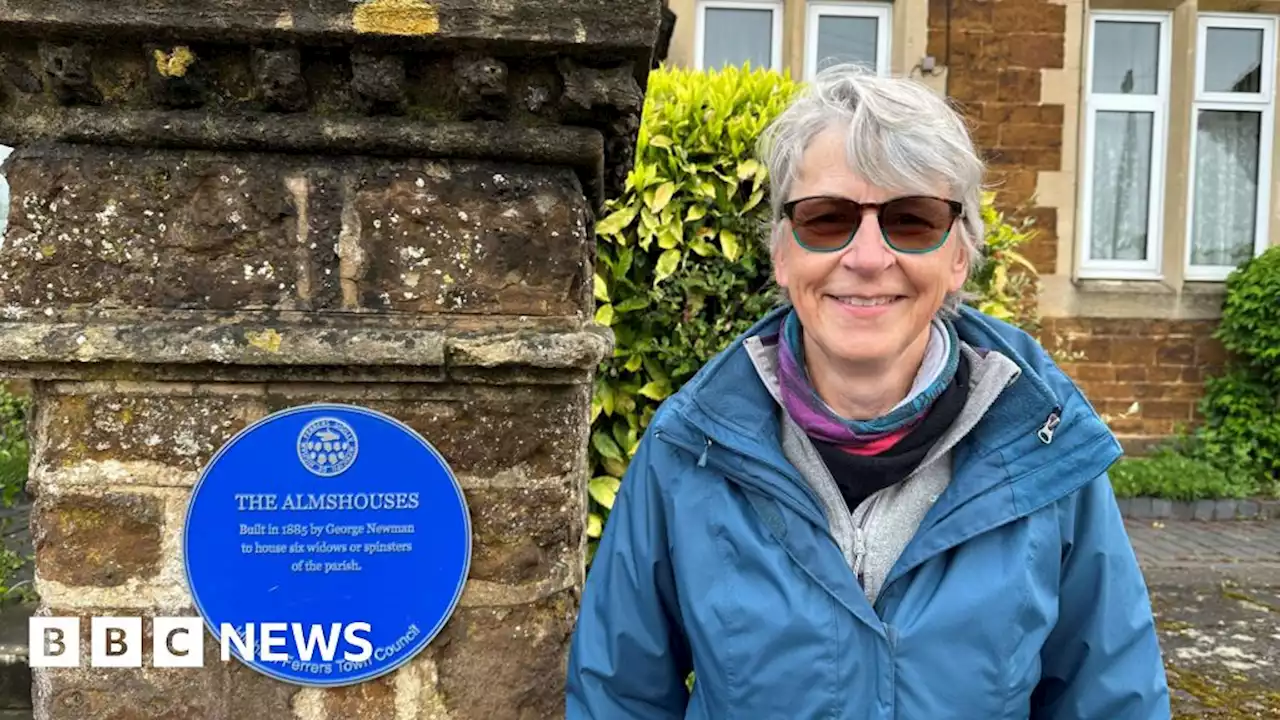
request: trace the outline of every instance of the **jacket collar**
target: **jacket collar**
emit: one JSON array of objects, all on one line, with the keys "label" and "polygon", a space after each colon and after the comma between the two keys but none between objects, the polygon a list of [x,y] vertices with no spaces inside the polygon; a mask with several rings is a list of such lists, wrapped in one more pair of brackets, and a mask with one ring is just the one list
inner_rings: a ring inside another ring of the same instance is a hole
[{"label": "jacket collar", "polygon": [[[994,518],[988,501],[980,518],[970,518],[979,523],[1005,522],[1062,498],[1103,473],[1120,456],[1120,447],[1104,423],[1070,379],[1028,333],[963,305],[955,323],[960,339],[980,351],[998,351],[1014,361],[1021,372],[967,438],[968,449],[956,455],[956,480],[927,516],[920,532],[938,523],[966,526],[964,508],[975,500],[1007,487]],[[717,355],[666,402],[654,420],[656,433],[697,454],[699,464],[713,463],[737,481],[802,513],[821,526],[826,524],[818,499],[783,454],[775,403],[757,373],[744,345],[746,338],[777,333],[789,304],[770,311]]]}]

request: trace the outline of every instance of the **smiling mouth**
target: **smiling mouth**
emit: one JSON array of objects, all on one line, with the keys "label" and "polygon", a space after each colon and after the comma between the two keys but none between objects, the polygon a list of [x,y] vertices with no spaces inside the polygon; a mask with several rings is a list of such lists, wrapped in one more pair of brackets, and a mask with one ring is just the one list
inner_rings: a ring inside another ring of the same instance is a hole
[{"label": "smiling mouth", "polygon": [[887,305],[905,298],[899,295],[855,296],[850,295],[844,296],[837,296],[833,295],[828,297],[830,297],[838,302],[854,307],[875,307]]}]

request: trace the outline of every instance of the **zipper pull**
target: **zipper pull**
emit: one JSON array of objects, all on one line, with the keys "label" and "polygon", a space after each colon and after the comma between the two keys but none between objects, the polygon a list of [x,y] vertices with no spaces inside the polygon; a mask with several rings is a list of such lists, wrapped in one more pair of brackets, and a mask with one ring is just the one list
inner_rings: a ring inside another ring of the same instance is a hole
[{"label": "zipper pull", "polygon": [[1053,439],[1055,430],[1060,422],[1060,418],[1059,411],[1055,409],[1047,418],[1043,426],[1037,432],[1039,439],[1046,445],[1051,443]]},{"label": "zipper pull", "polygon": [[854,552],[853,565],[852,569],[859,585],[865,588],[865,559],[867,551],[865,531],[859,527],[854,527]]},{"label": "zipper pull", "polygon": [[705,447],[697,463],[697,467],[705,467],[709,451],[712,445],[711,439],[707,436]]}]

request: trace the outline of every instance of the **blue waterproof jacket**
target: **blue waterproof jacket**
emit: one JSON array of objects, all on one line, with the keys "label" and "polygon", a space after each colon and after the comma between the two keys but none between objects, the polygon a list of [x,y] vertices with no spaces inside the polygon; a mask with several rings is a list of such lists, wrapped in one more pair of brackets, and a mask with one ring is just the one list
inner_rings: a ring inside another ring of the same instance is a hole
[{"label": "blue waterproof jacket", "polygon": [[[1168,690],[1147,592],[1105,472],[1120,454],[1118,443],[1076,387],[1029,334],[965,307],[956,324],[961,341],[1004,354],[1022,370],[953,452],[953,477],[891,569],[873,607],[831,535],[821,504],[780,448],[778,408],[744,350],[744,337],[775,332],[783,311],[774,311],[715,358],[658,410],[632,460],[589,572],[568,664],[566,710],[568,720],[750,719],[913,720],[969,719],[1148,720],[1170,717]],[[1061,419],[1051,432],[1043,432],[1051,415]],[[692,693],[685,681],[696,670]]]}]

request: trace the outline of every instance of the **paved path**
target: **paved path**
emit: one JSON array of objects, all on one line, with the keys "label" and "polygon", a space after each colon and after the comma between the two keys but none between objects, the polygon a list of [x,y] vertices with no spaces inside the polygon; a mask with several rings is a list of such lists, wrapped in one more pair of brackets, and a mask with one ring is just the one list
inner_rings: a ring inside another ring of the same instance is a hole
[{"label": "paved path", "polygon": [[1199,523],[1182,521],[1128,521],[1127,526],[1150,588],[1173,698],[1174,716],[1177,720],[1280,718],[1280,521]]},{"label": "paved path", "polygon": [[1183,521],[1140,521],[1130,520],[1125,523],[1149,584],[1154,586],[1214,583],[1227,580],[1257,585],[1280,585],[1280,521],[1234,521],[1206,523]]}]

